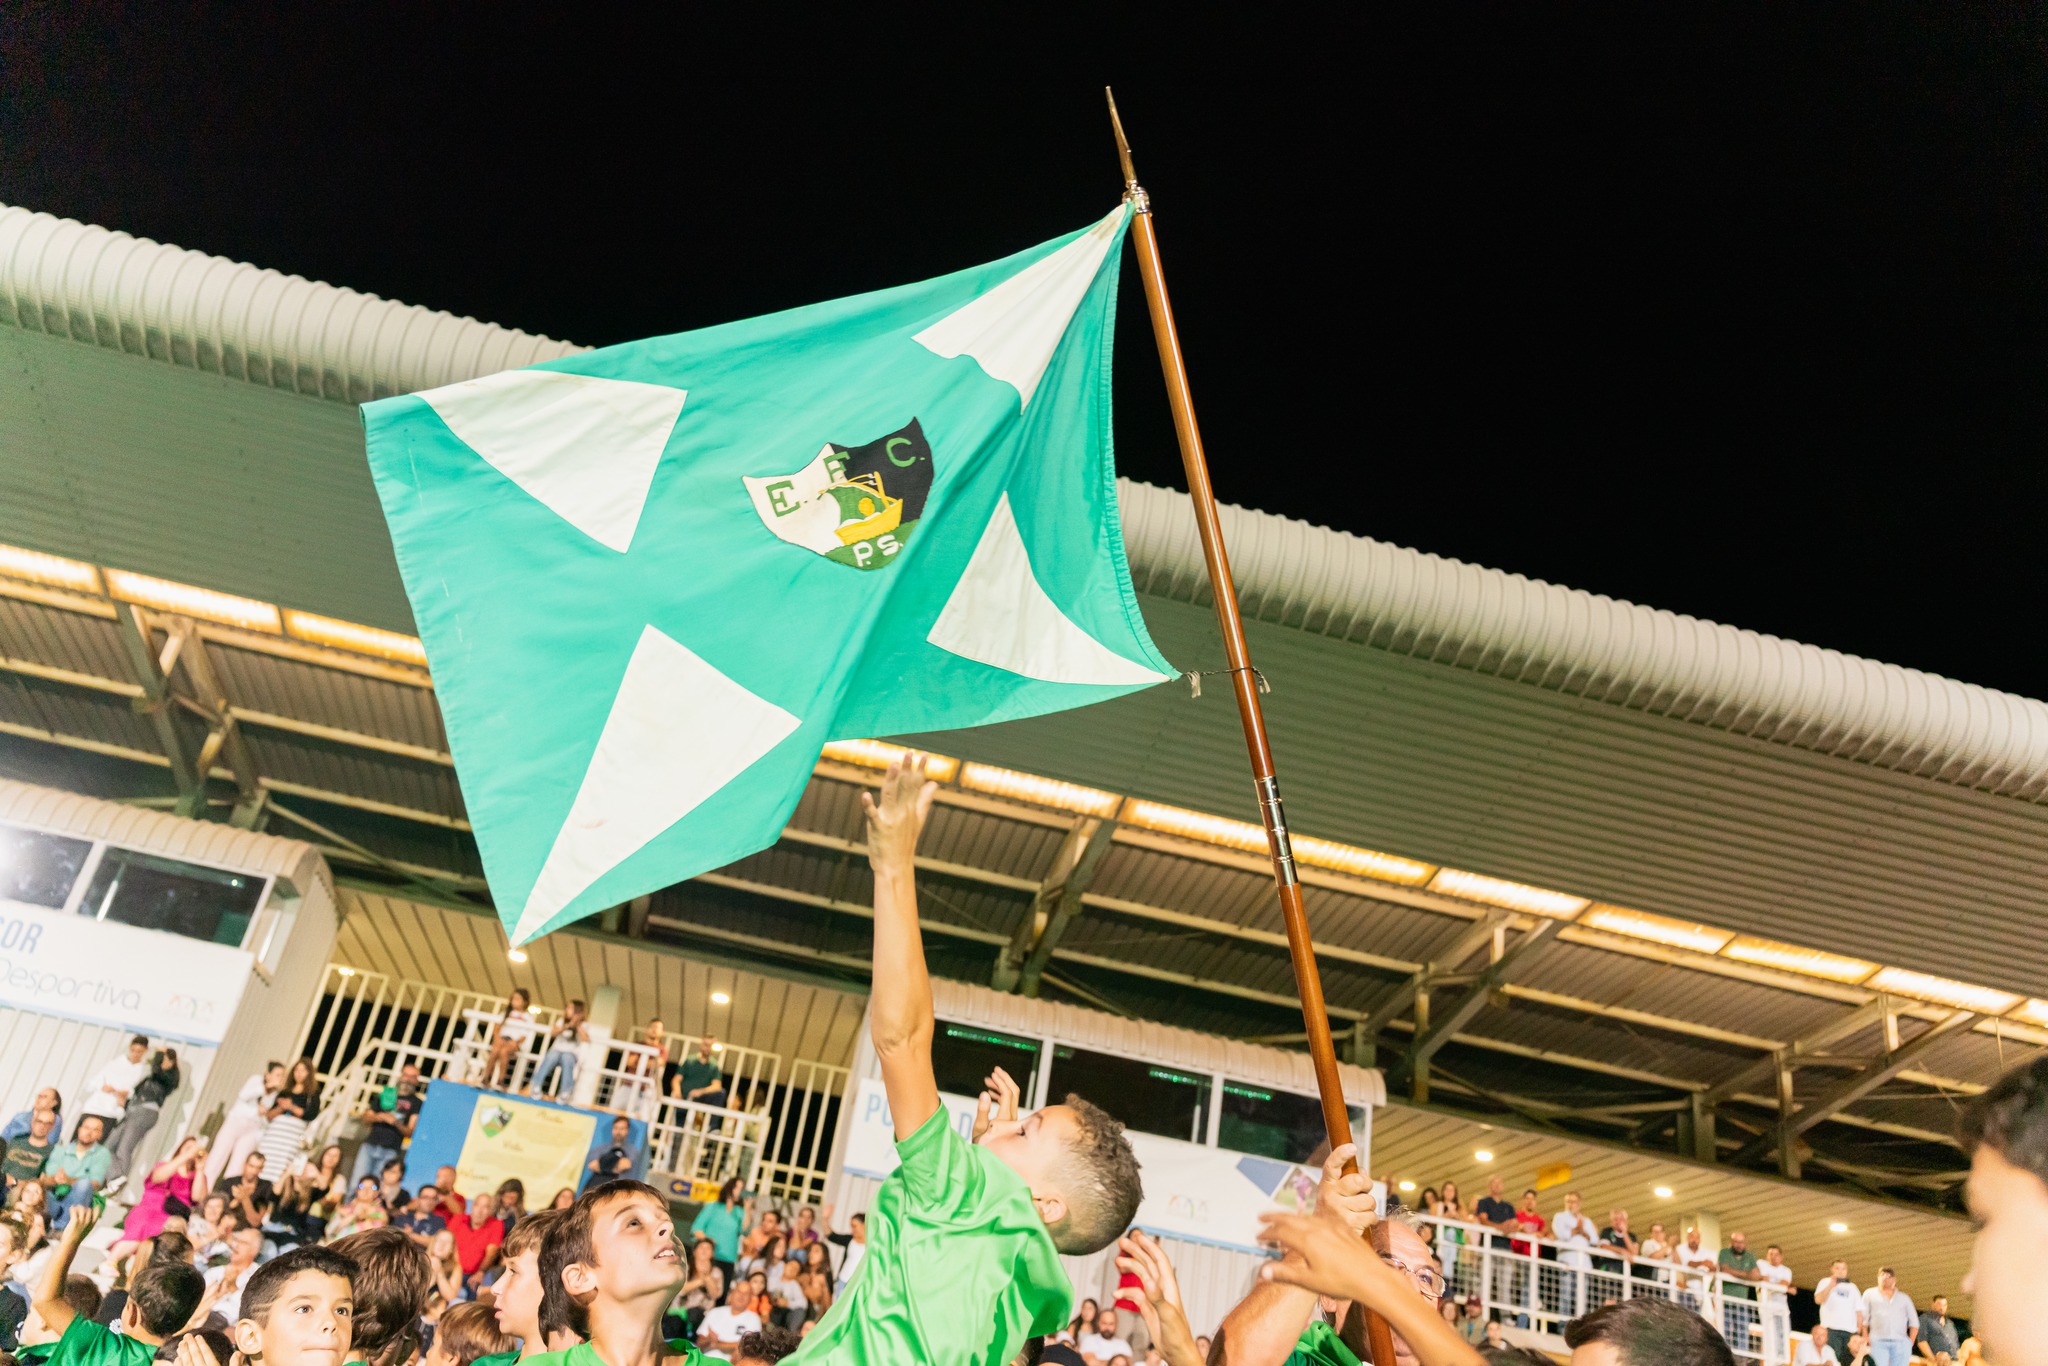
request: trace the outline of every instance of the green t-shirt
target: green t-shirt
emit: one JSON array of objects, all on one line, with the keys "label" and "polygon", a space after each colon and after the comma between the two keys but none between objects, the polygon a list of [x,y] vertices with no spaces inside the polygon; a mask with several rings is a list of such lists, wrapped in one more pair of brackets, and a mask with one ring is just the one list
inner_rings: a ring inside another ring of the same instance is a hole
[{"label": "green t-shirt", "polygon": [[48,1141],[38,1144],[30,1137],[25,1135],[6,1144],[4,1163],[0,1163],[0,1168],[9,1180],[22,1181],[33,1179],[41,1174],[48,1158],[55,1151],[55,1143]]},{"label": "green t-shirt", "polygon": [[1309,1324],[1283,1366],[1361,1366],[1359,1359],[1343,1344],[1335,1330],[1326,1322],[1318,1320]]},{"label": "green t-shirt", "polygon": [[124,1335],[114,1334],[111,1329],[78,1315],[42,1359],[49,1366],[151,1366],[158,1347]]},{"label": "green t-shirt", "polygon": [[[591,1344],[586,1342],[560,1351],[544,1353],[530,1359],[530,1366],[606,1366]],[[680,1357],[687,1366],[704,1366],[707,1360],[695,1345],[687,1341],[671,1339],[665,1342],[671,1357]],[[471,1366],[507,1366],[520,1360],[517,1352],[478,1358]]]},{"label": "green t-shirt", "polygon": [[1007,1366],[1027,1338],[1058,1331],[1072,1316],[1072,1285],[1023,1179],[983,1148],[972,1146],[953,1129],[951,1115],[943,1106],[911,1136],[897,1143],[900,1166],[879,1188],[867,1217],[867,1251],[851,1283],[788,1362],[836,1366]]},{"label": "green t-shirt", "polygon": [[[1717,1257],[1718,1265],[1725,1271],[1746,1273],[1755,1271],[1759,1261],[1755,1253],[1746,1249],[1739,1253],[1730,1247],[1721,1249]],[[1753,1286],[1732,1282],[1724,1282],[1723,1293],[1728,1299],[1754,1300],[1756,1292]]]}]

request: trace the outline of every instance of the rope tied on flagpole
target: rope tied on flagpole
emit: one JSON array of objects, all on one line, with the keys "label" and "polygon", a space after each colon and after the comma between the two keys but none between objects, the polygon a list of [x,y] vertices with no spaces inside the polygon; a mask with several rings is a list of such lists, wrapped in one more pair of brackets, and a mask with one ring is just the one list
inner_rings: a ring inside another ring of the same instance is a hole
[{"label": "rope tied on flagpole", "polygon": [[[1245,670],[1225,668],[1213,670],[1183,670],[1180,676],[1188,685],[1191,699],[1199,699],[1202,694],[1202,678],[1206,676],[1230,676]],[[1269,694],[1271,690],[1270,684],[1262,672],[1255,667],[1251,667],[1248,671],[1254,675],[1258,693]]]}]

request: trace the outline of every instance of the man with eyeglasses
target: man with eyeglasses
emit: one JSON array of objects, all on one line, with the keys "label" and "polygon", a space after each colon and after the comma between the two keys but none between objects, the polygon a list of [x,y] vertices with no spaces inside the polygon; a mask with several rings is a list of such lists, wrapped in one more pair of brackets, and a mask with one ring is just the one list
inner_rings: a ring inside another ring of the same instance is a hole
[{"label": "man with eyeglasses", "polygon": [[[1351,1359],[1340,1345],[1339,1328],[1345,1328],[1351,1302],[1332,1300],[1297,1286],[1260,1280],[1218,1327],[1211,1358],[1225,1366],[1268,1366],[1276,1361],[1288,1366],[1315,1366]],[[1338,1220],[1361,1238],[1374,1220],[1374,1204],[1370,1180],[1360,1172],[1346,1177],[1341,1169],[1355,1149],[1348,1145],[1336,1150],[1325,1163],[1316,1204],[1316,1215]],[[1410,1279],[1420,1297],[1434,1307],[1448,1288],[1441,1269],[1406,1211],[1387,1217],[1388,1262]],[[1397,1366],[1417,1366],[1417,1358],[1397,1334],[1394,1341]],[[1356,1343],[1364,1334],[1352,1330],[1343,1337]],[[1325,1317],[1315,1318],[1319,1305]]]}]

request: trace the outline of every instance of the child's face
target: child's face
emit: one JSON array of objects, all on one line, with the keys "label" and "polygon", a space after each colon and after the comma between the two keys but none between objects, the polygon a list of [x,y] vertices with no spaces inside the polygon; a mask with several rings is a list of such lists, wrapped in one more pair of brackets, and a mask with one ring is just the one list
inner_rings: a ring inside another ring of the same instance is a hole
[{"label": "child's face", "polygon": [[542,1284],[538,1269],[538,1249],[529,1249],[508,1260],[505,1271],[496,1283],[494,1312],[499,1328],[503,1333],[529,1341],[539,1338],[538,1316],[542,1298]]},{"label": "child's face", "polygon": [[653,1197],[635,1191],[601,1203],[593,1213],[592,1248],[596,1263],[591,1287],[615,1302],[636,1299],[658,1292],[671,1293],[687,1278],[674,1238],[673,1224],[666,1207]]},{"label": "child's face", "polygon": [[352,1294],[349,1279],[310,1269],[299,1272],[288,1281],[262,1321],[244,1318],[234,1326],[235,1343],[244,1357],[260,1361],[262,1366],[341,1366],[352,1343]]},{"label": "child's face", "polygon": [[1079,1119],[1072,1109],[1063,1105],[1052,1105],[1012,1121],[995,1121],[981,1138],[980,1145],[1023,1178],[1032,1191],[1042,1218],[1048,1223],[1056,1223],[1065,1218],[1068,1209],[1057,1176],[1069,1147],[1078,1135]]}]

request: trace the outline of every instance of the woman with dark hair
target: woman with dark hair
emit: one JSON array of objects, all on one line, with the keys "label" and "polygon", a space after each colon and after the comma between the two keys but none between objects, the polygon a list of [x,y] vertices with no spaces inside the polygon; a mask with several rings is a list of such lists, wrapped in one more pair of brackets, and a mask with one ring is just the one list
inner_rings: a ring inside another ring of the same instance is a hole
[{"label": "woman with dark hair", "polygon": [[563,1187],[556,1195],[550,1203],[549,1208],[553,1210],[567,1210],[574,1205],[576,1197],[575,1187]]},{"label": "woman with dark hair", "polygon": [[705,1315],[710,1309],[725,1302],[725,1273],[716,1265],[714,1244],[708,1239],[698,1238],[691,1245],[689,1252],[689,1274],[680,1291],[680,1305],[687,1319],[689,1337],[695,1341]]},{"label": "woman with dark hair", "polygon": [[207,1191],[201,1167],[207,1150],[204,1139],[189,1135],[165,1158],[156,1164],[145,1179],[143,1194],[126,1216],[121,1239],[108,1250],[107,1259],[111,1263],[160,1233],[171,1216],[190,1214],[194,1200],[204,1200]]},{"label": "woman with dark hair", "polygon": [[303,1057],[292,1065],[284,1085],[285,1089],[275,1097],[266,1113],[267,1123],[258,1150],[266,1160],[263,1177],[274,1189],[282,1185],[300,1157],[308,1124],[318,1114],[320,1090],[313,1061],[310,1057]]},{"label": "woman with dark hair", "polygon": [[689,1230],[692,1236],[708,1239],[715,1247],[714,1260],[728,1285],[733,1282],[740,1250],[740,1238],[745,1221],[751,1213],[751,1202],[741,1206],[741,1181],[735,1177],[722,1185],[717,1202],[704,1205]]},{"label": "woman with dark hair", "polygon": [[104,1140],[112,1158],[107,1175],[108,1182],[127,1176],[136,1151],[160,1118],[162,1104],[180,1086],[181,1076],[176,1050],[166,1047],[158,1050],[150,1057],[146,1074],[136,1085],[122,1116]]},{"label": "woman with dark hair", "polygon": [[530,995],[523,989],[515,988],[511,993],[505,1010],[495,1025],[482,1086],[486,1088],[510,1088],[516,1079],[517,1055],[538,1029],[530,1010]]},{"label": "woman with dark hair", "polygon": [[326,1225],[347,1195],[343,1181],[341,1145],[329,1143],[317,1158],[301,1162],[279,1189],[277,1206],[273,1219],[298,1231],[304,1242],[318,1242],[325,1236]]}]

